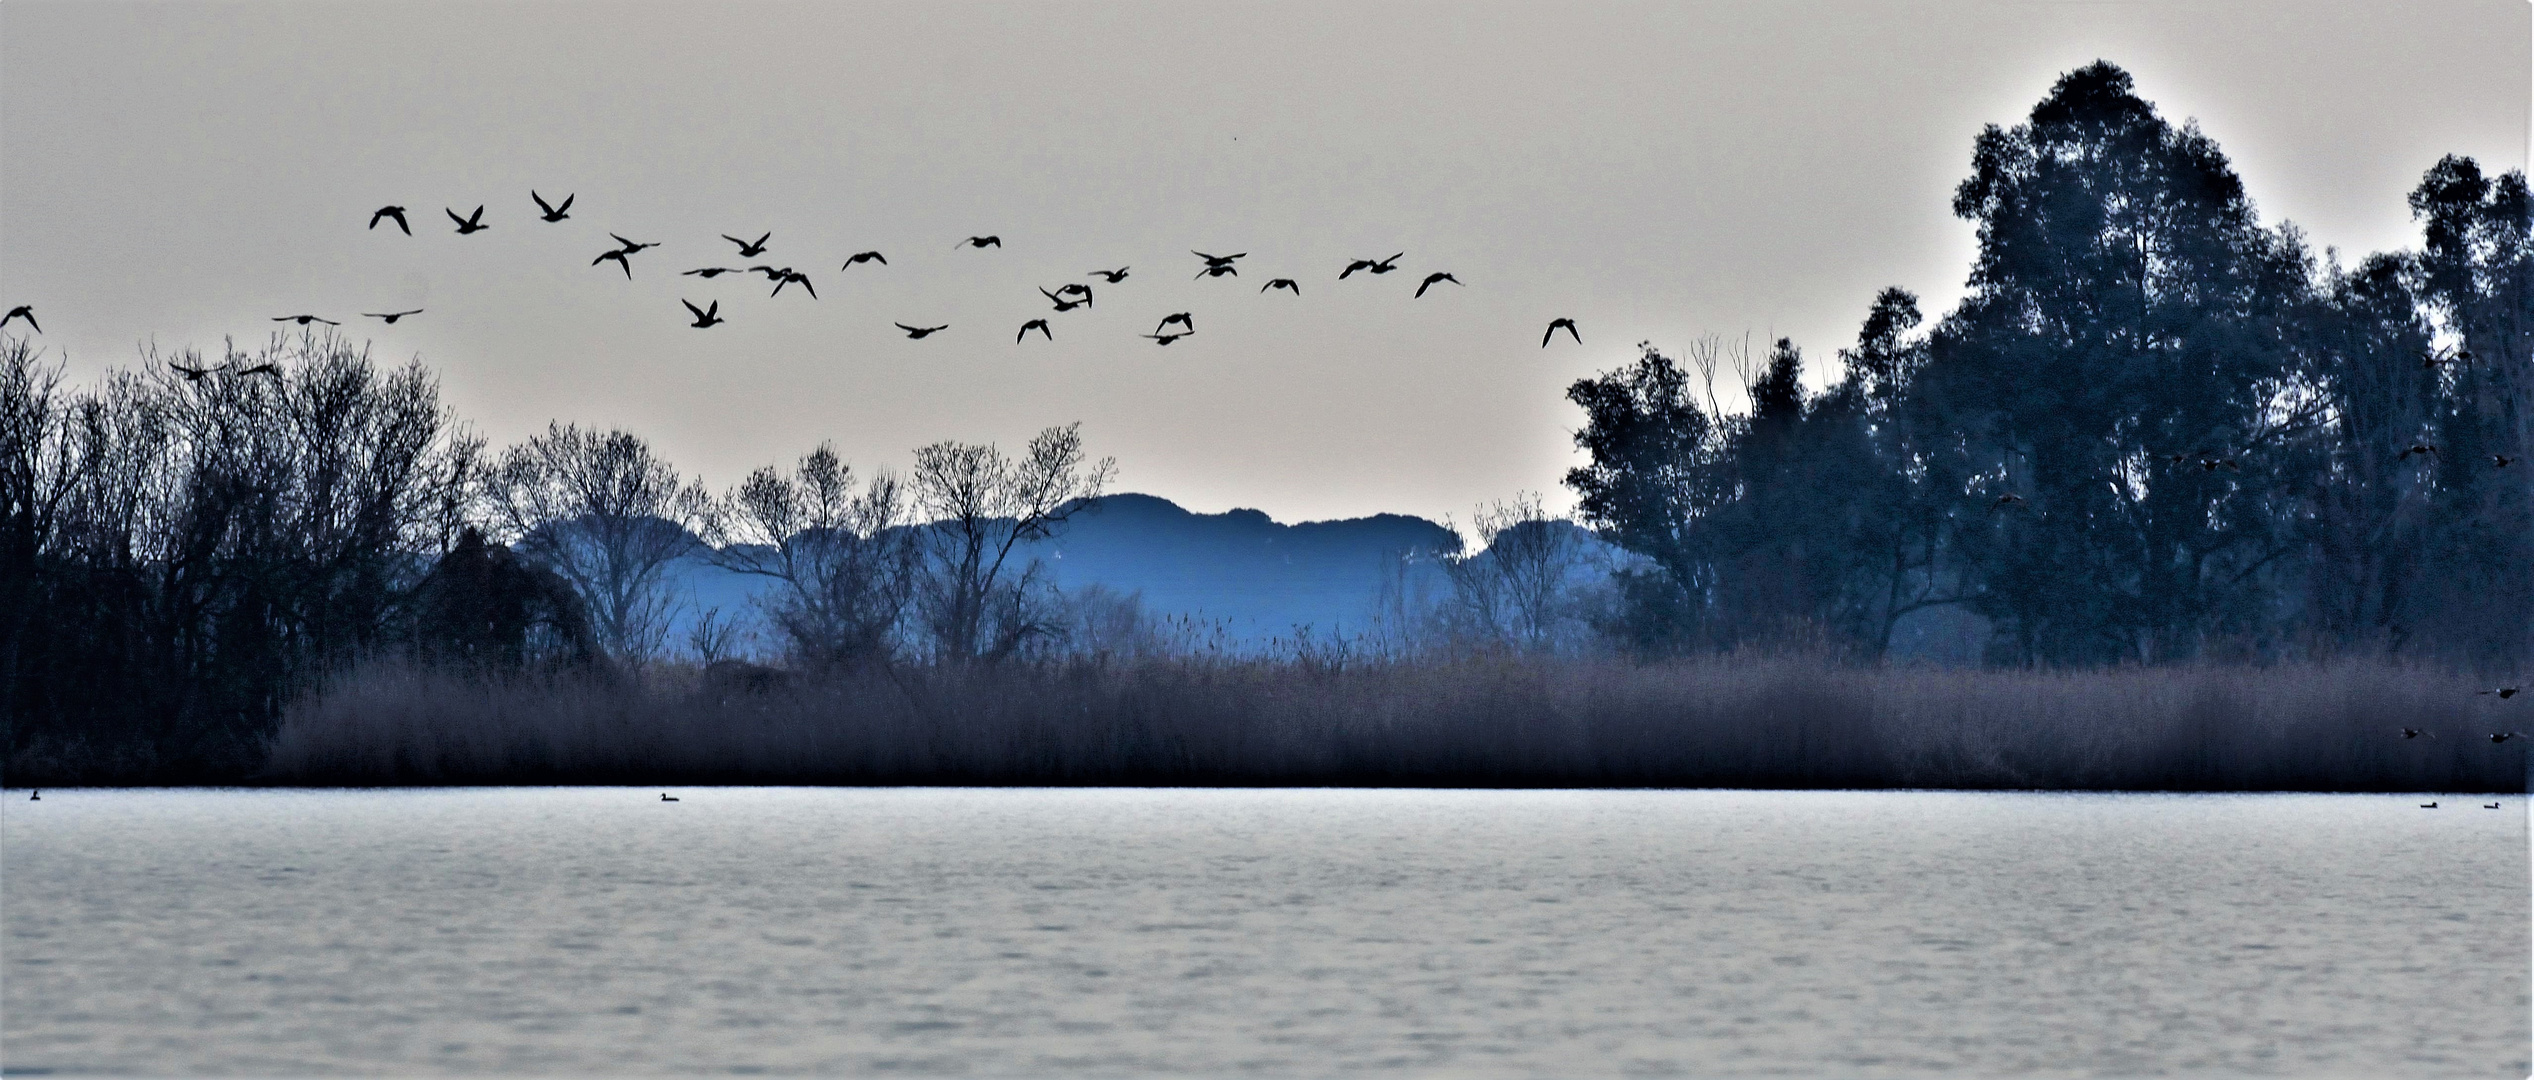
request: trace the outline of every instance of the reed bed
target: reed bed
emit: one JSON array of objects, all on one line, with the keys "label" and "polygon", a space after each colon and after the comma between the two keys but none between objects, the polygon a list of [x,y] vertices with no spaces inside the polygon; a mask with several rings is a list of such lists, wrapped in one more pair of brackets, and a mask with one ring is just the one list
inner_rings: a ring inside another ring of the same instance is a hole
[{"label": "reed bed", "polygon": [[[2502,703],[2458,675],[2391,665],[2154,668],[2055,672],[1841,667],[1799,660],[1723,658],[1661,664],[1500,659],[1335,665],[1184,660],[896,671],[732,684],[689,670],[652,671],[646,678],[565,676],[488,679],[398,664],[369,666],[288,711],[267,752],[263,782],[310,785],[509,784],[693,784],[1916,788],[2216,791],[2524,791],[2525,740],[2493,744],[2490,732],[2527,727],[2528,698]],[[2402,727],[2429,730],[2435,738],[2402,739]]]}]

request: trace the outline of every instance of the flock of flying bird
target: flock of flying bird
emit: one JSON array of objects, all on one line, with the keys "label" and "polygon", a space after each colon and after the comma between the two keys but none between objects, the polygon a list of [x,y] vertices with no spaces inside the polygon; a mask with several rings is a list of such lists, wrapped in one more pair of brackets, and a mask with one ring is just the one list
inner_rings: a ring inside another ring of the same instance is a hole
[{"label": "flock of flying bird", "polygon": [[[779,296],[787,286],[797,285],[814,300],[818,296],[811,277],[793,267],[759,263],[743,267],[709,266],[681,272],[707,281],[725,274],[761,273],[773,286],[768,297]],[[1088,283],[1069,283],[1052,290],[1042,287],[1037,290],[1059,314],[1094,305],[1094,292]],[[614,262],[630,281],[633,276],[631,257],[661,243],[635,241],[610,232],[618,247],[597,254],[590,266]],[[1177,312],[1164,317],[1151,333],[1139,335],[1164,347],[1196,333],[1192,312]],[[1238,277],[1238,263],[1248,252],[1225,255],[1193,252],[1203,263],[1195,278]],[[1380,259],[1355,259],[1336,276],[1343,281],[1359,272],[1378,276],[1394,272],[1405,252]],[[681,297],[694,329],[707,329],[727,323],[715,299],[700,307]],[[453,207],[444,210],[458,235],[470,235],[492,227],[484,222],[485,207],[481,205],[463,217]],[[552,204],[532,189],[541,222],[556,223],[569,219],[576,193]],[[374,230],[383,222],[391,222],[409,237],[413,233],[405,206],[389,205],[374,210],[367,226]],[[754,260],[768,252],[771,231],[752,240],[727,234],[721,236],[735,245],[738,259]],[[1544,349],[1561,329],[1578,345],[1582,342],[1574,319],[1561,317],[1550,322],[1540,344]],[[1436,271],[1425,274],[1411,299],[1421,298],[1437,284],[1464,285],[1452,272]],[[1052,325],[1045,316],[1023,321],[1015,338],[1016,345],[1034,331],[1052,342]],[[901,322],[892,324],[914,341],[949,329],[948,324],[921,326]],[[850,255],[838,270],[843,271],[868,263],[889,264],[883,252],[871,250]],[[953,245],[953,250],[1003,247],[999,235],[970,236]],[[1284,290],[1299,298],[1302,286],[1295,278],[1279,277],[1266,281],[1258,292]],[[1129,278],[1131,265],[1111,270],[1093,270],[1087,274],[1113,286]],[[390,324],[403,317],[422,313],[417,309],[390,313],[362,313]],[[277,318],[304,326],[314,322],[340,324],[308,314]]]}]

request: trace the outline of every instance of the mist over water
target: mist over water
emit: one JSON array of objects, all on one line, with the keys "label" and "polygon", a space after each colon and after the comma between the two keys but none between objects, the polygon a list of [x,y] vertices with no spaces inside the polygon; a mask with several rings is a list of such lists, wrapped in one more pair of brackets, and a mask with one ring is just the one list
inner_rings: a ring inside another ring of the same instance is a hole
[{"label": "mist over water", "polygon": [[673,806],[649,789],[481,789],[415,791],[65,791],[5,806],[6,1067],[169,1074],[909,1072],[919,1074],[1840,1074],[2522,1076],[2528,1070],[2528,868],[2524,808],[2388,796],[2215,796],[1784,792],[1272,790],[687,789]]}]

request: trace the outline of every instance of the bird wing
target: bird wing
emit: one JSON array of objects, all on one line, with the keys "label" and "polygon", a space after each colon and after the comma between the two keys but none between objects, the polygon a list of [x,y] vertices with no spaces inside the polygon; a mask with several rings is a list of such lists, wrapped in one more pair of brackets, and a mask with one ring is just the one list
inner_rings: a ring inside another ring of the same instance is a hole
[{"label": "bird wing", "polygon": [[1543,349],[1548,344],[1553,337],[1555,331],[1558,327],[1552,323],[1545,331],[1542,339],[1541,346]]},{"label": "bird wing", "polygon": [[704,311],[695,307],[691,302],[681,299],[681,303],[700,321],[705,317]]},{"label": "bird wing", "polygon": [[544,214],[551,215],[555,212],[554,207],[548,203],[532,188],[532,198]]},{"label": "bird wing", "polygon": [[892,323],[900,329],[911,333],[916,332],[918,328],[899,323]]},{"label": "bird wing", "polygon": [[455,214],[454,210],[449,208],[444,208],[444,210],[453,221],[462,226],[468,224],[467,219]]}]

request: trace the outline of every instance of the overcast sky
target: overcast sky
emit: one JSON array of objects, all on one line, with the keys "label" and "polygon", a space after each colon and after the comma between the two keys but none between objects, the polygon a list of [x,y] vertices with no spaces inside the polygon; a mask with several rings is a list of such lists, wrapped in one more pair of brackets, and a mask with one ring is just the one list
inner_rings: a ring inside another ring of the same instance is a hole
[{"label": "overcast sky", "polygon": [[[1255,506],[1286,522],[1392,511],[1468,519],[1471,504],[1532,488],[1567,506],[1556,480],[1574,461],[1567,382],[1708,332],[1793,336],[1823,379],[1880,286],[1912,288],[1933,317],[1960,295],[1972,230],[1947,210],[1981,125],[2017,123],[2060,74],[2099,57],[2121,64],[2170,121],[2196,120],[2229,153],[2269,223],[2285,218],[2350,255],[2416,243],[2403,196],[2441,153],[2521,169],[2529,130],[2529,6],[2522,0],[2401,3],[1221,4],[62,4],[0,4],[0,302],[35,305],[48,347],[84,379],[138,352],[263,339],[276,315],[341,318],[385,360],[423,359],[461,416],[504,445],[555,419],[632,430],[716,487],[830,439],[858,466],[904,468],[913,447],[943,438],[1016,444],[1044,425],[1081,420],[1093,451],[1119,458],[1119,484],[1208,511]],[[765,260],[809,273],[819,300],[746,276],[678,277],[691,267],[748,265],[720,235],[773,232]],[[1054,315],[1035,289],[1083,280],[1097,287],[1094,309]],[[634,278],[591,262],[614,233],[664,245],[633,257]],[[1194,312],[1199,333],[1164,349],[1138,336],[1172,311]],[[1238,277],[1197,281],[1193,250],[1248,253]],[[1348,260],[1398,252],[1402,273],[1336,280]],[[578,197],[567,223],[537,222],[529,190]],[[679,299],[719,300],[727,326],[693,330]],[[441,208],[481,205],[490,231],[457,237]],[[416,236],[362,226],[388,203],[408,206]],[[1558,316],[1578,319],[1584,343],[1538,344]],[[390,327],[355,314],[415,307],[426,312]],[[1035,317],[1051,319],[1054,341],[1012,339]],[[1466,283],[1410,297],[1435,269]],[[953,250],[979,232],[1001,235],[1001,250]],[[1274,276],[1297,279],[1302,295],[1258,292]],[[891,322],[951,327],[910,342]],[[1102,286],[1087,271],[1122,266],[1130,278]],[[868,248],[890,264],[838,268]]]}]

